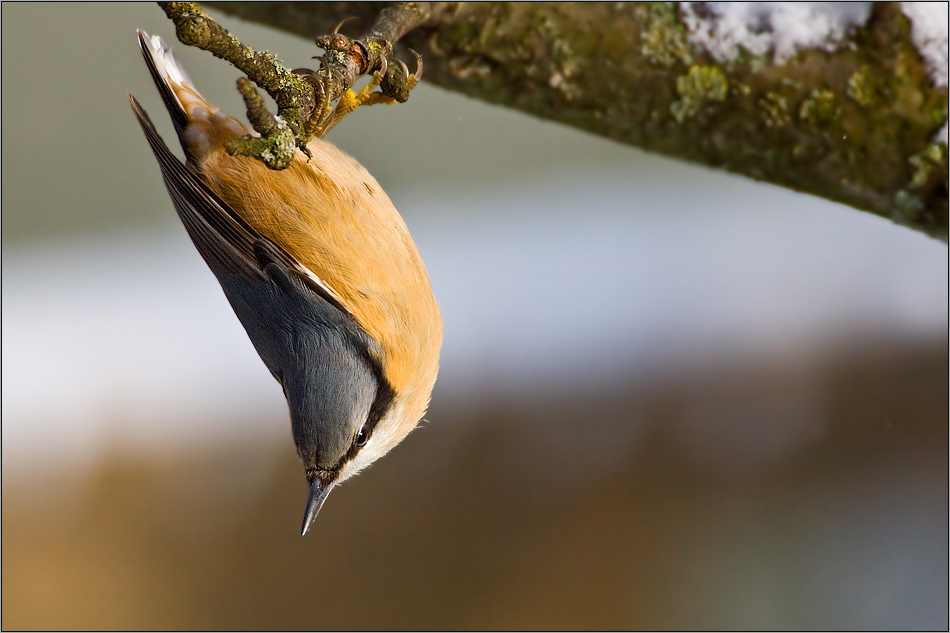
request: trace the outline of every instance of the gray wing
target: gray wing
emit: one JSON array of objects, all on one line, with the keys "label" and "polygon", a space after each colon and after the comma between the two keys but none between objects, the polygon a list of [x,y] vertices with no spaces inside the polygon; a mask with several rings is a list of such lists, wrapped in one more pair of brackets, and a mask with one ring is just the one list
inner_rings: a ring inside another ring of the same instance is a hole
[{"label": "gray wing", "polygon": [[305,267],[278,245],[260,234],[205,185],[195,173],[180,161],[169,149],[136,99],[130,95],[130,103],[159,164],[163,178],[176,210],[196,247],[215,274],[237,275],[245,277],[250,281],[263,280],[263,268],[269,263],[275,263],[306,285],[311,290],[342,312],[349,314],[334,296],[305,273]]},{"label": "gray wing", "polygon": [[299,322],[308,321],[344,330],[360,339],[367,340],[350,314],[335,297],[308,275],[305,268],[292,256],[279,246],[259,233],[204,184],[199,177],[171,152],[138,102],[130,96],[131,105],[159,164],[165,184],[178,214],[197,249],[215,275],[260,355],[272,373],[281,381],[280,345],[287,343],[275,338],[275,333],[291,334]]}]

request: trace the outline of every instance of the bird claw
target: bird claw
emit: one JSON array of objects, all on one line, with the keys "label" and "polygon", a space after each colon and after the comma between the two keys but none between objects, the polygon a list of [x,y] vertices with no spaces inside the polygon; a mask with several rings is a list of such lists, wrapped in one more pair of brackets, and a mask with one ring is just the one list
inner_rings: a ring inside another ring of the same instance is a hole
[{"label": "bird claw", "polygon": [[[326,96],[325,79],[321,79],[318,72],[308,69],[296,69],[292,71],[311,82],[320,95],[308,122],[308,128],[312,130],[317,137],[322,138],[346,116],[360,107],[381,103],[392,104],[405,100],[409,92],[417,85],[422,76],[423,66],[422,58],[416,51],[409,49],[416,59],[416,70],[412,74],[402,60],[394,58],[402,71],[402,78],[390,78],[387,82],[387,74],[389,70],[389,61],[385,55],[379,56],[378,69],[373,72],[368,84],[357,93],[350,89],[341,96],[335,107],[331,107]],[[318,37],[318,46],[322,39],[335,37],[343,23],[353,18],[347,18],[336,25],[329,36]],[[312,59],[319,59],[325,73],[324,78],[330,78],[330,66],[323,57],[315,56]],[[364,51],[369,49],[360,42],[355,42],[362,45]],[[382,90],[376,91],[382,85]]]},{"label": "bird claw", "polygon": [[416,70],[413,76],[416,84],[420,81],[423,75],[423,61],[421,55],[413,49],[408,49],[414,56],[416,60]]},{"label": "bird claw", "polygon": [[406,91],[410,91],[417,86],[422,77],[423,69],[423,64],[421,56],[416,51],[409,49],[416,59],[416,70],[414,73],[410,74],[408,67],[403,61],[398,59],[396,60],[400,66],[403,72]]},{"label": "bird claw", "polygon": [[352,20],[357,19],[357,16],[349,16],[341,20],[335,25],[331,31],[330,35],[336,35],[339,31],[343,24],[347,22]]},{"label": "bird claw", "polygon": [[415,58],[416,62],[416,69],[414,73],[410,73],[406,63],[399,59],[395,59],[402,71],[402,76],[401,80],[397,80],[394,86],[384,86],[383,89],[398,101],[405,101],[408,97],[408,93],[417,86],[422,77],[423,69],[423,64],[421,56],[416,51],[409,49]]},{"label": "bird claw", "polygon": [[401,60],[397,59],[396,61],[402,69],[405,76],[405,80],[408,81],[411,75],[410,74],[407,65]]},{"label": "bird claw", "polygon": [[306,68],[298,68],[291,71],[309,82],[314,88],[317,93],[313,110],[311,112],[308,122],[318,129],[331,113],[333,109],[330,101],[327,95],[327,91],[324,83],[326,78],[330,78],[330,67],[328,63],[324,58],[315,56],[314,59],[319,59],[324,75],[322,79],[318,71]]}]

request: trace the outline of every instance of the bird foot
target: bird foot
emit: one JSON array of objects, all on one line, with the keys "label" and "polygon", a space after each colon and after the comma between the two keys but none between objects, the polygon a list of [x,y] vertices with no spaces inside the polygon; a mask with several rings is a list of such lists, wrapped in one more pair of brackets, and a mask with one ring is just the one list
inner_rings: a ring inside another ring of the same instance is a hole
[{"label": "bird foot", "polygon": [[[308,69],[295,69],[294,72],[311,81],[320,96],[320,103],[311,116],[309,124],[313,126],[313,135],[322,138],[345,117],[360,107],[378,104],[395,104],[407,100],[409,92],[417,86],[422,76],[423,66],[421,55],[411,50],[416,58],[416,72],[411,74],[405,63],[397,59],[399,71],[389,72],[389,65],[384,56],[380,58],[380,69],[374,72],[368,84],[357,93],[350,89],[345,91],[338,101],[335,107],[325,98],[326,92],[318,73]],[[327,68],[327,62],[319,57],[322,67]]]}]

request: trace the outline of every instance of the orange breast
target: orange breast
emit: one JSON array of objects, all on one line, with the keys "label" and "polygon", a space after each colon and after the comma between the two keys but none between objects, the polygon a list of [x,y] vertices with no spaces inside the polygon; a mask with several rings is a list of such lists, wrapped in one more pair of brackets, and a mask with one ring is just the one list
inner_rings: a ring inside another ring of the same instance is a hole
[{"label": "orange breast", "polygon": [[402,218],[377,182],[357,161],[323,140],[315,139],[308,146],[314,157],[308,161],[301,151],[292,166],[282,171],[272,171],[254,159],[227,155],[222,144],[234,136],[232,125],[218,126],[206,140],[213,140],[207,151],[193,157],[209,186],[255,229],[287,250],[329,286],[365,329],[383,347],[382,367],[404,410],[400,424],[405,435],[424,414],[437,373],[442,334],[441,319],[424,264]]}]

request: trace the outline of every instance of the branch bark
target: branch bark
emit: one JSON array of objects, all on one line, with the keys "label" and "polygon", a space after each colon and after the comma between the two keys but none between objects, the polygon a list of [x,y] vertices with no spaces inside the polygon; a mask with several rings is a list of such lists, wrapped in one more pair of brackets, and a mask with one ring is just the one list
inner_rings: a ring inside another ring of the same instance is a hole
[{"label": "branch bark", "polygon": [[[911,39],[910,24],[896,3],[875,3],[870,20],[835,51],[805,50],[783,64],[772,63],[771,56],[745,56],[724,65],[688,42],[678,8],[667,3],[430,3],[426,19],[401,42],[424,54],[427,81],[464,94],[554,120],[648,150],[718,168],[846,204],[948,241],[948,168],[946,144],[935,144],[932,139],[947,117],[947,88],[934,86]],[[229,14],[310,38],[329,31],[342,18],[354,16],[371,25],[386,5],[382,3],[215,3],[209,5]]]}]

